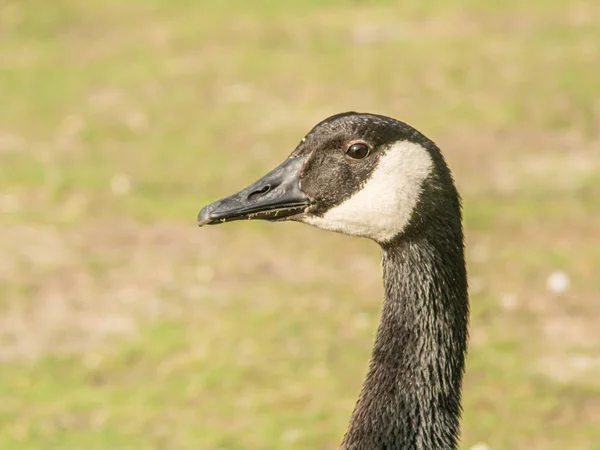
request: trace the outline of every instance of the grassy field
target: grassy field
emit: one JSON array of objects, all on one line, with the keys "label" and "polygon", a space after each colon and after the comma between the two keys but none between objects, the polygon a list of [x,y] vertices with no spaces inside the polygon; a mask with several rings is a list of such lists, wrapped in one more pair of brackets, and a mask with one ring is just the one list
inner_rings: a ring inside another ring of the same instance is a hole
[{"label": "grassy field", "polygon": [[[3,0],[0,13],[0,449],[120,449],[337,449],[363,379],[381,304],[381,278],[377,245],[295,224],[239,223],[198,230],[194,224],[199,207],[248,183],[284,159],[313,124],[332,113],[348,110],[375,112],[405,120],[435,140],[445,152],[464,198],[472,307],[470,350],[464,392],[463,449],[482,443],[490,449],[600,449],[600,4],[597,0],[389,1],[243,1],[139,0],[133,1]],[[553,273],[565,273],[570,283],[564,292],[553,292],[546,284]]]}]

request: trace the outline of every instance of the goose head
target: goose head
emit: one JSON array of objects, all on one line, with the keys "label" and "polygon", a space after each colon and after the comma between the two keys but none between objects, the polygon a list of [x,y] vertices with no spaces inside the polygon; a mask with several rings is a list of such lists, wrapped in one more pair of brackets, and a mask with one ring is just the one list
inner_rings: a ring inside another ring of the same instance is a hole
[{"label": "goose head", "polygon": [[[348,112],[329,117],[318,124],[307,134],[284,162],[264,176],[237,193],[214,202],[204,207],[197,216],[199,226],[245,219],[259,219],[271,221],[298,221],[328,230],[371,239],[382,245],[406,233],[416,225],[420,227],[429,219],[435,219],[437,209],[446,209],[443,192],[452,191],[450,198],[458,206],[458,201],[449,172],[437,147],[418,131],[404,123],[388,117],[371,114]],[[428,202],[421,201],[426,194]]]}]

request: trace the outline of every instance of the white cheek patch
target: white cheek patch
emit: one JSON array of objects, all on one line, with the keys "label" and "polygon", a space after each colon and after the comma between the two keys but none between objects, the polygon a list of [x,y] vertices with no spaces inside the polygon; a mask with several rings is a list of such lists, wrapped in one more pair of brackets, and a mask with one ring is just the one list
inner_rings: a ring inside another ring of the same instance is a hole
[{"label": "white cheek patch", "polygon": [[391,146],[381,158],[369,178],[358,191],[339,205],[326,212],[323,217],[311,216],[304,217],[302,221],[320,228],[347,234],[371,238],[378,242],[386,242],[403,231],[410,219],[419,198],[423,182],[431,172],[433,163],[427,150],[418,144],[406,141],[399,141]]}]

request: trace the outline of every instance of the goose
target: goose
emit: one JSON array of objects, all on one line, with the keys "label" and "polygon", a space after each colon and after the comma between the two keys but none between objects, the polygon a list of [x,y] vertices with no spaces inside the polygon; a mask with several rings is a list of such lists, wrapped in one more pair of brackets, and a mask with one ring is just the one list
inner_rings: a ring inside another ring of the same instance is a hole
[{"label": "goose", "polygon": [[367,373],[340,448],[344,450],[454,449],[458,446],[461,409],[461,390],[467,348],[469,308],[462,222],[461,201],[448,166],[436,144],[407,124],[386,116],[365,113],[347,112],[329,117],[316,125],[303,139],[283,163],[241,191],[207,205],[198,213],[198,226],[217,224],[243,219],[260,219],[275,222],[292,220],[344,234],[371,239],[381,247],[384,293],[383,306]]}]

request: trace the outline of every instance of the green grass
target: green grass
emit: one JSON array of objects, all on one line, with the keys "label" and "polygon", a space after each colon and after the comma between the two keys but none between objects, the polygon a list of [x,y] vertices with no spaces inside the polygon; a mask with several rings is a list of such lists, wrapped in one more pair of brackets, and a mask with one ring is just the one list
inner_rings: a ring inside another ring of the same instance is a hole
[{"label": "green grass", "polygon": [[[204,203],[240,188],[284,159],[313,124],[331,114],[346,110],[378,112],[409,122],[435,140],[445,152],[464,199],[472,302],[471,341],[465,386],[462,449],[484,442],[491,449],[595,449],[600,441],[600,334],[597,327],[600,262],[600,143],[599,74],[600,10],[595,1],[345,1],[102,1],[5,1],[0,14],[0,449],[334,449],[338,447],[363,378],[380,309],[381,287],[378,249],[371,243],[292,224],[239,223],[198,231],[194,216]],[[545,279],[557,269],[569,274],[571,285],[563,295],[548,292]]]}]

